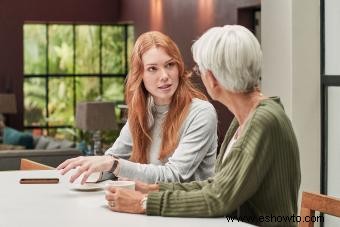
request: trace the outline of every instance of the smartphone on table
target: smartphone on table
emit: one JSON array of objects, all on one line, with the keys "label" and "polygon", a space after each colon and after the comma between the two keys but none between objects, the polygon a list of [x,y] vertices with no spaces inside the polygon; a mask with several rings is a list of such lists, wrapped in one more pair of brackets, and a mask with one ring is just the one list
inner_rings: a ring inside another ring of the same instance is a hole
[{"label": "smartphone on table", "polygon": [[19,182],[21,184],[58,184],[59,182],[59,178],[21,178]]}]

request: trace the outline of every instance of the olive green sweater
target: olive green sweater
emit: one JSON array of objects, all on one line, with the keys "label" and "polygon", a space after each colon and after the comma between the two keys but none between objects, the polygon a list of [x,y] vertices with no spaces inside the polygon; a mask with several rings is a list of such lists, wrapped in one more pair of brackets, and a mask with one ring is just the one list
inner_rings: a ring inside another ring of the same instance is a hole
[{"label": "olive green sweater", "polygon": [[282,222],[282,216],[290,217],[297,214],[297,202],[300,183],[300,165],[297,141],[290,121],[284,111],[279,98],[272,98],[261,101],[245,125],[243,132],[233,146],[230,152],[223,162],[223,155],[228,144],[239,126],[235,118],[231,124],[227,132],[218,158],[214,177],[204,181],[194,181],[190,183],[160,183],[160,191],[149,193],[147,203],[147,215],[153,215],[191,217],[215,217],[230,216],[263,226],[296,226],[293,220]]}]

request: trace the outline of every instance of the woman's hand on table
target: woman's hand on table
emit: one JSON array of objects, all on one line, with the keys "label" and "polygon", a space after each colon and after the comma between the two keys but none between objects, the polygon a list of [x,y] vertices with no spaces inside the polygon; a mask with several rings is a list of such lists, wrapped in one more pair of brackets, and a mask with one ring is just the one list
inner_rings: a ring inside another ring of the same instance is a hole
[{"label": "woman's hand on table", "polygon": [[111,156],[107,156],[103,155],[105,156],[91,156],[87,157],[81,156],[75,158],[69,159],[60,164],[57,168],[57,170],[62,170],[59,172],[63,175],[70,171],[72,169],[73,169],[77,168],[76,173],[71,176],[70,181],[72,183],[81,175],[83,175],[81,182],[81,184],[84,184],[90,175],[95,172],[109,171],[111,168],[113,164],[114,158]]},{"label": "woman's hand on table", "polygon": [[106,188],[105,194],[105,198],[107,201],[109,207],[112,211],[130,213],[136,213],[141,214],[145,213],[145,209],[142,206],[141,202],[146,195],[138,191],[130,190],[132,189],[118,188],[113,186]]}]

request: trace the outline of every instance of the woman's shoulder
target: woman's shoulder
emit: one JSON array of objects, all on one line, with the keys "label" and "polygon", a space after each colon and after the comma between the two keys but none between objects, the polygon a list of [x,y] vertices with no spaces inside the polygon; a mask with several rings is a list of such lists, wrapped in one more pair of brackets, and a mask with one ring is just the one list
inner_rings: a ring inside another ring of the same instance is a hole
[{"label": "woman's shoulder", "polygon": [[213,105],[208,101],[196,98],[193,98],[192,101],[190,109],[191,111],[194,110],[201,111],[199,110],[203,111],[201,110],[214,111],[215,113],[215,109]]},{"label": "woman's shoulder", "polygon": [[191,118],[200,119],[204,118],[207,120],[212,120],[216,118],[217,120],[217,114],[214,106],[208,101],[196,98],[194,98],[191,103],[191,104],[188,115],[189,120]]},{"label": "woman's shoulder", "polygon": [[212,132],[216,131],[217,123],[217,114],[215,109],[213,105],[208,101],[203,100],[195,98],[192,101],[188,114],[185,121],[184,122],[184,128],[188,128],[192,126],[194,126],[197,128],[204,127],[207,132]]},{"label": "woman's shoulder", "polygon": [[286,113],[285,112],[284,107],[281,102],[279,97],[270,97],[270,98],[262,100],[258,108],[256,108],[260,111],[257,111],[259,116],[261,117],[265,116],[267,118],[276,118],[280,116],[282,117],[282,116],[286,117]]},{"label": "woman's shoulder", "polygon": [[279,126],[283,124],[291,124],[288,116],[285,112],[284,108],[279,98],[277,97],[271,97],[267,99],[262,101],[259,106],[255,112],[253,119],[253,122],[256,123],[259,128],[262,124],[262,126],[267,128],[271,126],[273,127],[275,126]]}]

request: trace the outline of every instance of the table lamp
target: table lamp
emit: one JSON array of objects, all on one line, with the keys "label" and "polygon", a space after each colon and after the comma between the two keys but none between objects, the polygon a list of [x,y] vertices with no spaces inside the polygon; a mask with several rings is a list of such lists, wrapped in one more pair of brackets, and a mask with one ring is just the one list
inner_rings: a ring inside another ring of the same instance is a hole
[{"label": "table lamp", "polygon": [[117,124],[115,116],[115,104],[112,102],[100,102],[94,101],[96,102],[86,102],[78,103],[76,109],[76,127],[86,131],[93,131],[93,143],[94,141],[93,150],[93,155],[103,155],[101,144],[101,130],[112,130],[117,129]]}]

